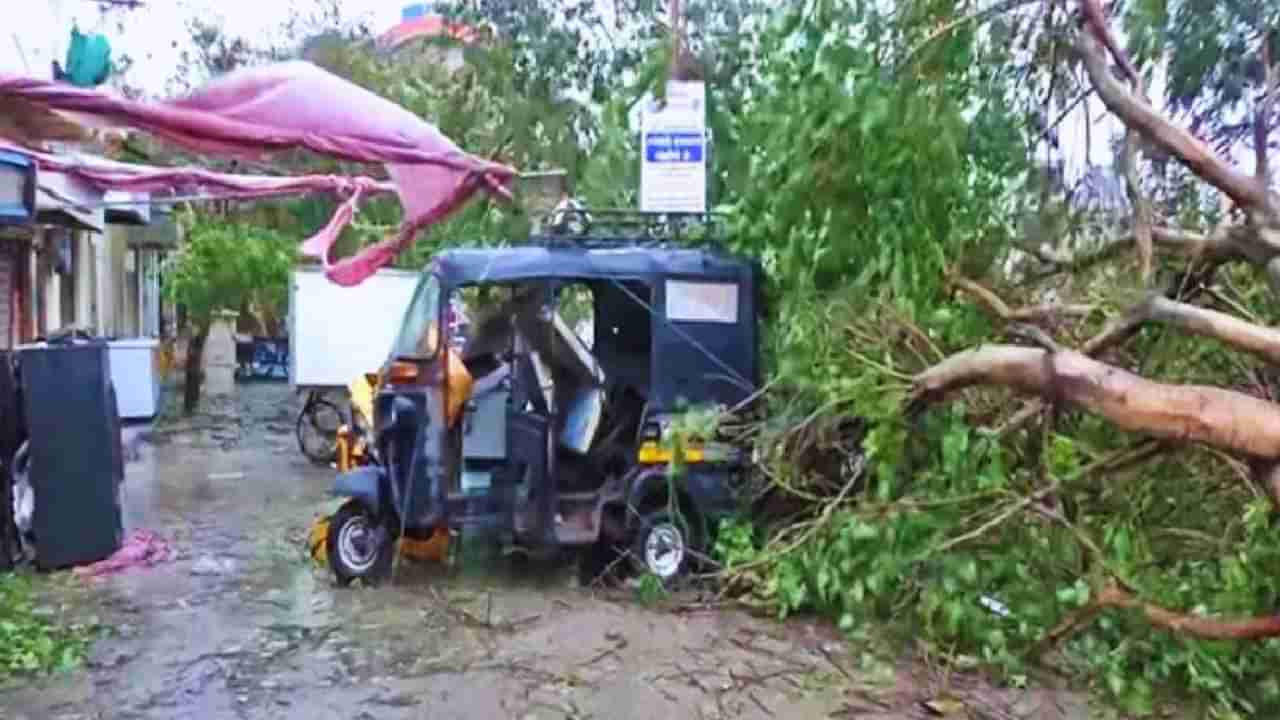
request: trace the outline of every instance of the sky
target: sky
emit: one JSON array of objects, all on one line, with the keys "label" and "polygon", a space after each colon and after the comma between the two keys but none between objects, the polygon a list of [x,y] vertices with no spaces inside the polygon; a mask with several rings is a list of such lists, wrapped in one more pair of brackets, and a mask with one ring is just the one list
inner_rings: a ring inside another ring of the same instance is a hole
[{"label": "sky", "polygon": [[[0,5],[29,2],[33,7],[18,14],[8,14],[4,28],[0,30],[0,70],[22,73],[38,77],[50,77],[50,61],[64,59],[71,29],[74,25],[84,32],[102,32],[110,39],[115,53],[127,53],[136,61],[128,80],[151,94],[162,95],[179,59],[185,38],[186,21],[194,17],[219,21],[229,35],[257,39],[276,33],[295,8],[305,10],[314,6],[313,0],[140,0],[145,6],[135,10],[116,8],[102,12],[98,3],[88,0],[0,0]],[[355,20],[366,20],[376,34],[398,23],[402,6],[409,4],[409,0],[338,0],[344,14]]]},{"label": "sky", "polygon": [[[152,96],[166,96],[173,91],[166,85],[174,73],[186,42],[186,22],[195,16],[221,23],[228,35],[264,41],[277,33],[294,10],[306,12],[316,7],[317,0],[140,0],[145,7],[133,10],[116,8],[103,12],[95,0],[0,0],[0,5],[19,3],[31,6],[16,17],[11,13],[5,27],[0,28],[0,72],[14,72],[42,78],[50,78],[50,61],[64,59],[71,29],[75,25],[85,32],[102,32],[110,39],[114,52],[128,54],[136,61],[125,80]],[[1114,162],[1105,137],[1119,131],[1119,124],[1109,116],[1095,97],[1071,115],[1061,129],[1061,139],[1066,148],[1066,172],[1069,182],[1082,176],[1090,165],[1108,167]],[[401,9],[413,0],[335,0],[348,20],[366,22],[374,33],[384,32],[399,21]],[[1090,126],[1092,142],[1086,144],[1086,126]],[[1161,96],[1157,88],[1153,88],[1152,98]]]}]

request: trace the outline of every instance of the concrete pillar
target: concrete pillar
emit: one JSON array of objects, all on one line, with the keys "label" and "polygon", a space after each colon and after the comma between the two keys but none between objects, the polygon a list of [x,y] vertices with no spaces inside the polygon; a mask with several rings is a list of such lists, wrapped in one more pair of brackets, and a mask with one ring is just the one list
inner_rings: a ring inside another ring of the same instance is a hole
[{"label": "concrete pillar", "polygon": [[96,236],[93,249],[93,261],[95,269],[94,300],[96,308],[97,330],[104,335],[116,335],[116,329],[114,324],[113,299],[114,285],[111,270],[111,246],[120,230],[115,226],[108,225],[104,234]]},{"label": "concrete pillar", "polygon": [[[45,323],[47,333],[51,334],[62,328],[61,299],[61,275],[56,271],[52,257],[41,270],[45,273],[45,295],[44,299]],[[56,253],[56,245],[50,244],[46,248],[54,248],[49,253]]]},{"label": "concrete pillar", "polygon": [[39,281],[40,264],[38,260],[38,251],[39,245],[43,240],[43,231],[37,230],[33,236],[32,245],[32,252],[28,253],[27,274],[27,302],[29,307],[28,316],[30,320],[29,337],[34,338],[39,336],[40,315],[43,311],[44,299],[38,295],[40,286]]},{"label": "concrete pillar", "polygon": [[233,311],[221,311],[216,313],[206,342],[203,355],[204,383],[204,394],[211,396],[232,394],[235,389],[234,379],[236,364],[234,331],[238,313]]},{"label": "concrete pillar", "polygon": [[123,293],[124,298],[122,307],[126,318],[124,322],[127,333],[132,337],[137,337],[141,335],[139,297],[138,287],[141,271],[140,257],[142,253],[135,249],[126,249],[127,266],[128,270],[123,277],[124,282]]},{"label": "concrete pillar", "polygon": [[131,337],[127,323],[127,302],[129,297],[126,271],[127,235],[124,229],[120,228],[113,235],[108,251],[107,266],[110,280],[111,314],[111,322],[112,332],[121,337]]},{"label": "concrete pillar", "polygon": [[76,255],[76,266],[74,271],[76,275],[75,289],[76,297],[76,326],[96,332],[98,325],[95,309],[96,258],[94,252],[95,240],[101,237],[98,233],[78,233]]}]

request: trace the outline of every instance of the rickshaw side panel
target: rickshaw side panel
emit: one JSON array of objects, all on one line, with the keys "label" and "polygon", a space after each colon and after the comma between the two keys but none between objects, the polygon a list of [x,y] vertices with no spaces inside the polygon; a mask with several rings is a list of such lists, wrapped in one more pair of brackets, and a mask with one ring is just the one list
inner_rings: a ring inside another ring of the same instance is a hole
[{"label": "rickshaw side panel", "polygon": [[[680,478],[669,478],[669,470],[667,466],[638,467],[628,485],[626,499],[628,507],[637,511],[651,506],[656,502],[665,502],[671,489],[676,491],[681,500],[687,500],[697,514],[712,523],[721,518],[732,514],[737,508],[737,499],[731,488],[732,469],[721,465],[688,465]],[[636,512],[627,512],[629,522],[634,522],[638,516]]]},{"label": "rickshaw side panel", "polygon": [[[735,406],[747,400],[759,385],[758,355],[757,296],[753,273],[749,265],[737,265],[740,271],[734,275],[670,276],[655,284],[653,330],[651,406],[656,409],[674,411],[683,403],[695,404],[709,403]],[[689,315],[684,296],[708,289],[726,298],[732,296],[732,306],[717,308],[721,312]]]}]

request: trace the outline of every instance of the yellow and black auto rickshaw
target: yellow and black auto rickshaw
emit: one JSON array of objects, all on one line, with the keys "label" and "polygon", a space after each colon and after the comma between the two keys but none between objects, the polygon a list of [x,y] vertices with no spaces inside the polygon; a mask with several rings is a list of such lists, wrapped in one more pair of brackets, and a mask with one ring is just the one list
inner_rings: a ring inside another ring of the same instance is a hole
[{"label": "yellow and black auto rickshaw", "polygon": [[[668,580],[685,572],[710,545],[717,519],[735,511],[746,474],[745,454],[712,437],[684,447],[682,462],[673,464],[670,437],[674,419],[687,407],[740,408],[757,395],[760,264],[706,246],[683,245],[649,224],[635,234],[589,221],[572,235],[549,235],[517,247],[445,250],[432,258],[422,275],[373,390],[359,392],[372,431],[355,435],[332,492],[348,499],[334,515],[326,538],[328,562],[340,583],[376,581],[388,572],[397,538],[429,537],[440,527],[485,529],[525,549],[609,547],[626,549],[636,569]],[[460,297],[466,297],[471,324],[464,344],[448,343],[438,328],[449,327],[449,310]]]}]

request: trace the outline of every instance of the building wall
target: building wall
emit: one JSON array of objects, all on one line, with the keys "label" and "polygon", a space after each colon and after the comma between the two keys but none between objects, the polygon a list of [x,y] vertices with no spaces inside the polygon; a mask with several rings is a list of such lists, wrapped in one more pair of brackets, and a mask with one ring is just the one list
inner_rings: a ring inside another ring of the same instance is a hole
[{"label": "building wall", "polygon": [[82,231],[72,231],[71,267],[68,273],[56,272],[56,240],[58,232],[38,226],[34,231],[31,243],[32,251],[21,272],[26,272],[25,286],[29,289],[33,307],[29,309],[18,307],[22,314],[30,314],[30,326],[23,329],[28,333],[26,339],[70,328],[80,329],[93,333],[103,333],[104,329],[100,320],[96,296],[99,278],[95,260],[98,234]]},{"label": "building wall", "polygon": [[19,297],[22,286],[20,279],[29,239],[15,236],[0,238],[0,350],[10,350],[23,340],[22,327],[22,305]]}]

